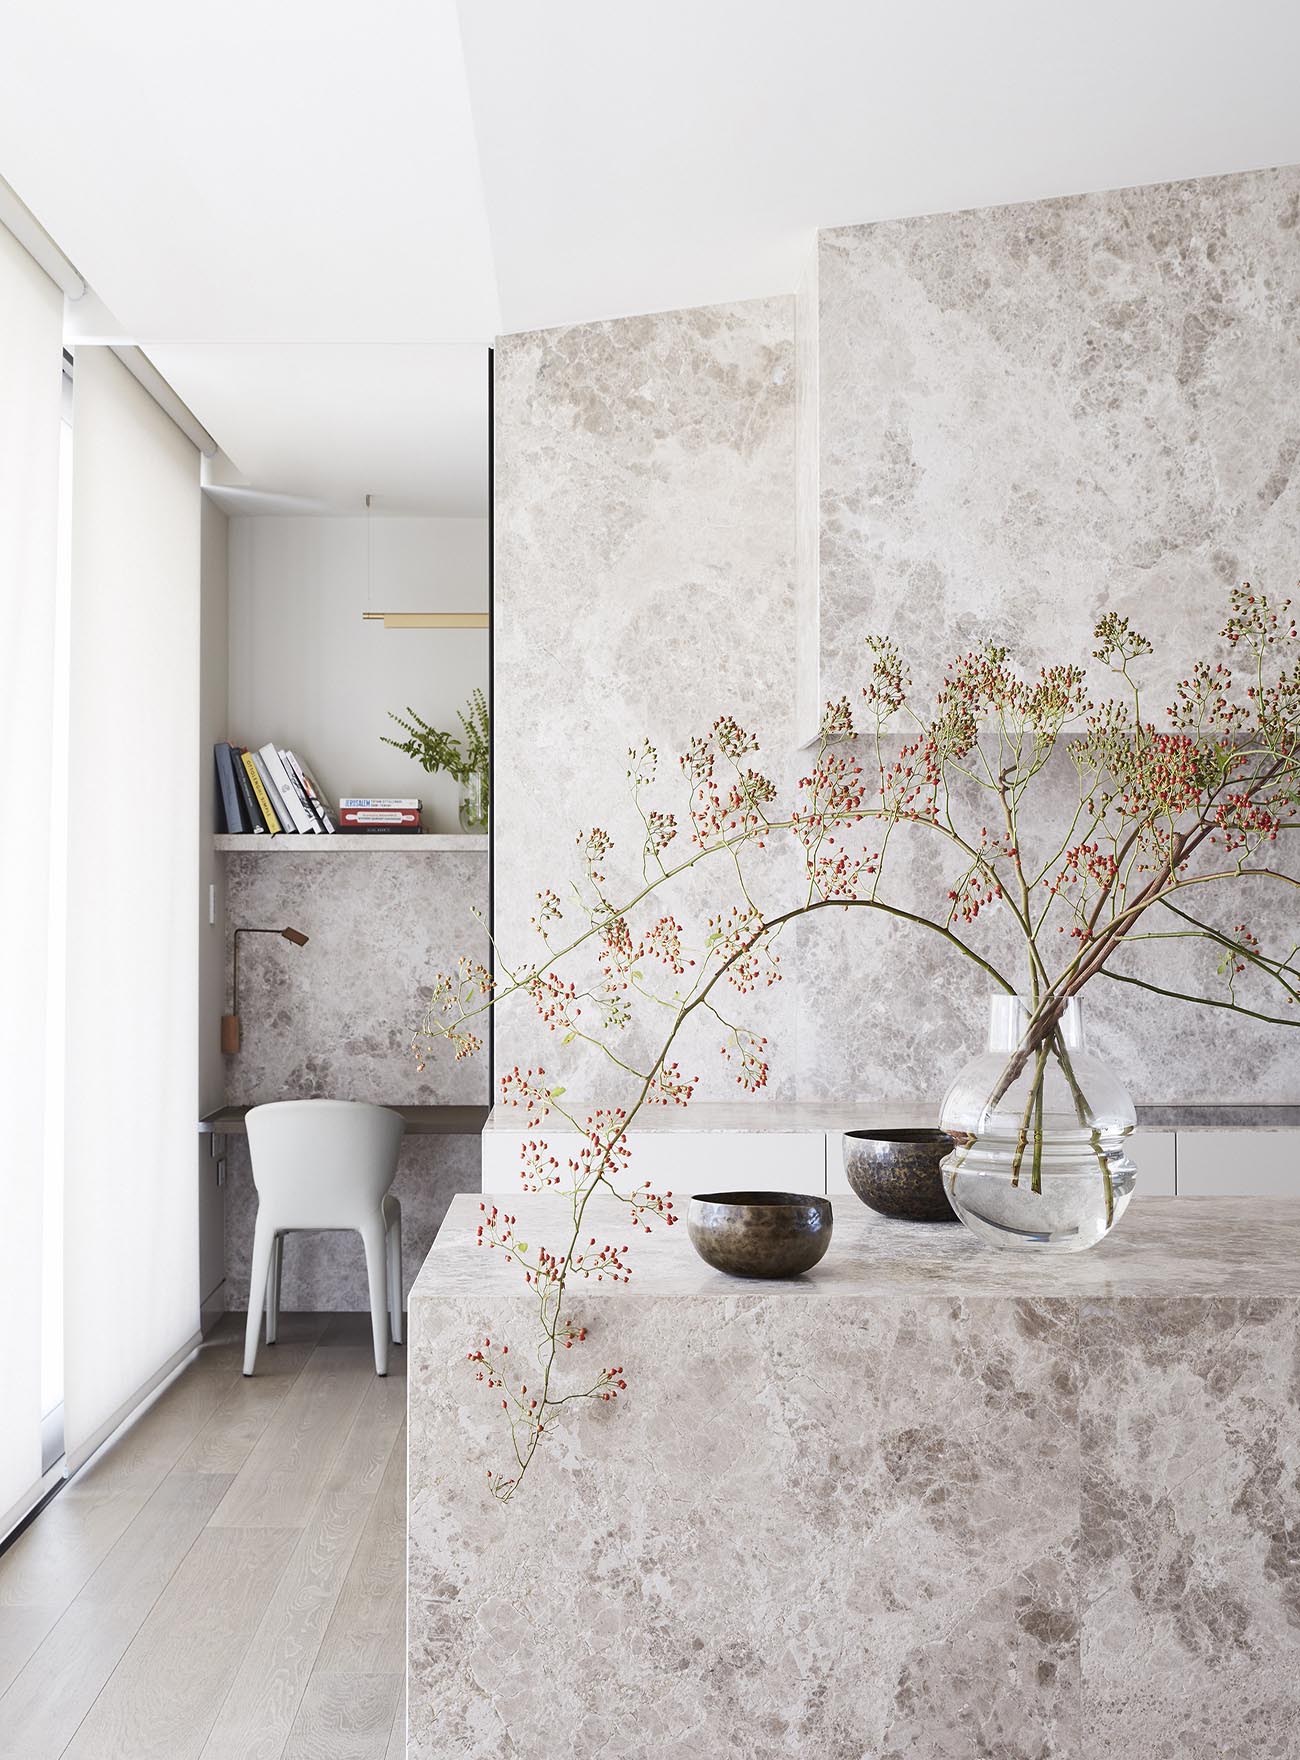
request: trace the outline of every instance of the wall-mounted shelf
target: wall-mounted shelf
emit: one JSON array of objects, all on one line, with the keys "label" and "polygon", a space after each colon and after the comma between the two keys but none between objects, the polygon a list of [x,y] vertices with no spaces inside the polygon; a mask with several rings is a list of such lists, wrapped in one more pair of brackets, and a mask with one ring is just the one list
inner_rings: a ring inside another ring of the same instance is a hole
[{"label": "wall-mounted shelf", "polygon": [[442,854],[487,852],[490,839],[484,834],[440,834],[404,835],[366,834],[302,835],[281,834],[277,836],[221,833],[213,836],[213,849],[219,853],[270,855],[289,853],[329,854],[365,852],[392,855],[432,856]]}]

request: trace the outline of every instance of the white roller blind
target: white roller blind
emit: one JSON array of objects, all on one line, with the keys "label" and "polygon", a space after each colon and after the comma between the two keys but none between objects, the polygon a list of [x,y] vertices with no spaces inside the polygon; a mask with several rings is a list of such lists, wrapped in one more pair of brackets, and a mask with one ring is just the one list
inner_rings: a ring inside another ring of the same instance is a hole
[{"label": "white roller blind", "polygon": [[68,1027],[65,1218],[65,1434],[69,1467],[75,1468],[194,1336],[198,1326],[198,1248],[195,1140],[197,1114],[198,708],[201,514],[198,453],[107,349],[80,347],[75,361],[69,762]]},{"label": "white roller blind", "polygon": [[62,354],[62,294],[4,227],[0,225],[0,750],[5,756],[10,805],[0,824],[0,918],[4,942],[0,963],[0,1244],[0,1536],[24,1513],[41,1477],[40,1326],[41,1217],[44,1164],[45,1015],[49,911],[50,759],[54,694],[54,615],[58,516],[58,473]]}]

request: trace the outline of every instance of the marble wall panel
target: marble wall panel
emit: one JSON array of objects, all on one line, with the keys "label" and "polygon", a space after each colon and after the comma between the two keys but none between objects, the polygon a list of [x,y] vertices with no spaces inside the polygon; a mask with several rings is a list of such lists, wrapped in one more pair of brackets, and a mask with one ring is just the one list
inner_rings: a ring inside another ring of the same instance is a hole
[{"label": "marble wall panel", "polygon": [[[883,631],[898,641],[927,690],[945,659],[991,637],[1031,665],[1090,656],[1092,626],[1103,609],[1125,612],[1157,645],[1143,675],[1151,714],[1201,652],[1219,659],[1227,587],[1248,578],[1280,597],[1292,592],[1300,570],[1300,167],[830,230],[818,243],[818,333],[821,695],[857,694],[866,632]],[[843,1098],[897,1079],[917,1092],[940,1093],[980,1031],[969,979],[940,943],[920,937],[903,953],[895,936],[855,923],[809,951],[800,1025],[800,1093]],[[1300,1093],[1300,1063],[1286,1031],[1101,982],[1087,993],[1095,1039],[1142,1101],[1174,1101],[1207,1092],[1223,1099],[1292,1100]],[[1193,994],[1216,993],[1216,950],[1165,946],[1119,961],[1119,968]],[[1245,915],[1282,952],[1300,938],[1295,894],[1254,891],[1247,906],[1226,891],[1208,909],[1228,926]],[[946,892],[942,859],[914,843],[895,851],[895,886],[932,901]],[[900,1022],[871,1013],[865,983],[835,979],[888,959]],[[1110,695],[1116,681],[1095,667],[1095,691]],[[1050,791],[1064,805],[1069,773]]]},{"label": "marble wall panel", "polygon": [[[639,884],[642,831],[628,796],[627,752],[647,736],[659,748],[666,804],[680,816],[690,797],[677,769],[678,754],[725,709],[763,737],[778,766],[794,765],[797,734],[793,679],[794,595],[794,395],[793,300],[776,299],[509,337],[496,351],[495,927],[506,964],[529,962],[538,945],[529,925],[541,887],[566,895],[576,871],[575,833],[598,824],[619,840],[607,869],[613,892]],[[538,1031],[530,1009],[511,1005],[498,1016],[497,1067],[542,1062],[572,1089],[612,1099],[609,1068]],[[734,1092],[734,1077],[718,1054],[715,1033],[700,1034],[685,1054],[714,1098]],[[788,985],[769,993],[757,1008],[759,1022],[792,1044],[795,991]],[[676,915],[694,922],[713,894],[707,881],[679,897]],[[793,1093],[793,1059],[788,1057],[772,1092]]]},{"label": "marble wall panel", "polygon": [[[728,710],[761,735],[770,768],[784,780],[799,776],[809,621],[818,622],[822,697],[858,687],[864,635],[882,628],[906,646],[927,685],[947,655],[988,634],[1009,640],[1030,660],[1085,657],[1100,609],[1128,611],[1182,669],[1213,638],[1225,585],[1247,574],[1282,595],[1296,582],[1300,525],[1300,170],[1290,169],[829,231],[797,303],[770,301],[506,338],[497,355],[497,679],[498,926],[507,951],[527,950],[535,890],[576,876],[575,832],[594,821],[639,844],[626,796],[623,751],[646,735],[671,759],[688,735]],[[938,940],[858,912],[803,925],[786,947],[784,983],[748,1016],[770,1037],[775,1099],[937,1098],[982,1040],[986,982]],[[1093,984],[1087,1003],[1095,1049],[1117,1065],[1138,1101],[1300,1099],[1293,1034],[1119,985]],[[923,845],[894,852],[893,896],[908,904],[946,898],[944,857]],[[1192,992],[1213,990],[1215,956],[1165,947],[1129,969]],[[555,1062],[555,1045],[522,1008],[502,1012],[498,1064]],[[709,1098],[737,1093],[709,1035],[700,1034],[684,1060]],[[1252,894],[1251,917],[1286,945],[1300,936],[1293,900],[1262,907]],[[683,897],[692,919],[735,893],[703,882]],[[570,1052],[561,1073],[617,1097]],[[789,879],[774,873],[765,900]]]},{"label": "marble wall panel", "polygon": [[485,1104],[488,1082],[483,1064],[456,1063],[445,1046],[433,1047],[421,1075],[409,1053],[412,1031],[421,1019],[433,975],[453,968],[460,952],[484,957],[487,936],[473,912],[487,913],[487,856],[476,852],[429,855],[277,851],[273,854],[227,856],[227,941],[240,925],[297,927],[311,938],[301,949],[272,936],[244,936],[240,945],[241,1052],[227,1059],[227,1102],[234,1105],[313,1096],[420,1104]]},{"label": "marble wall panel", "polygon": [[[487,853],[341,853],[314,851],[227,855],[227,940],[236,925],[294,926],[311,937],[301,949],[272,936],[240,937],[241,1052],[227,1059],[227,1103],[242,1104],[317,1096],[407,1104],[487,1104],[489,1082],[486,1061],[456,1063],[444,1045],[430,1047],[422,1074],[408,1050],[434,974],[452,969],[461,951],[483,958],[487,939],[473,912],[487,909]],[[402,1202],[406,1283],[410,1285],[453,1192],[480,1188],[478,1139],[420,1137],[405,1140],[396,1191]],[[285,1308],[367,1308],[368,1298],[360,1241],[352,1236],[325,1234],[294,1236],[285,1253]],[[226,1306],[244,1308],[256,1202],[243,1139],[228,1139],[226,1210]]]}]

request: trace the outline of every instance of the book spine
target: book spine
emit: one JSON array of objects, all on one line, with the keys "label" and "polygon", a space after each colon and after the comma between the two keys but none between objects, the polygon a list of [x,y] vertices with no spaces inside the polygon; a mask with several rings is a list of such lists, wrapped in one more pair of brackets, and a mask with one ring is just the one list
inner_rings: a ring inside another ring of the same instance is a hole
[{"label": "book spine", "polygon": [[322,791],[307,765],[293,752],[288,755],[293,758],[299,775],[307,791],[314,809],[320,818],[327,834],[333,834],[337,828]]},{"label": "book spine", "polygon": [[339,800],[340,810],[370,809],[393,809],[420,812],[423,803],[418,799],[411,797],[345,797]]},{"label": "book spine", "polygon": [[305,814],[308,822],[307,829],[313,834],[324,834],[324,829],[312,807],[310,800],[294,763],[291,762],[291,754],[285,749],[280,749],[279,754],[288,784],[293,791],[297,805]]},{"label": "book spine", "polygon": [[289,808],[276,784],[265,758],[264,749],[258,749],[251,752],[254,764],[261,779],[265,791],[279,822],[282,832],[295,835],[297,828],[291,816]]},{"label": "book spine", "polygon": [[232,749],[228,742],[219,742],[214,749],[216,773],[224,818],[224,828],[229,833],[243,833],[248,829],[244,819],[242,801],[235,781]]},{"label": "book spine", "polygon": [[345,828],[396,827],[418,827],[420,823],[420,814],[398,809],[344,809],[341,815],[341,822]]},{"label": "book spine", "polygon": [[251,833],[258,835],[266,835],[267,828],[243,762],[245,748],[232,745],[232,766],[234,777],[240,793],[245,816]]},{"label": "book spine", "polygon": [[304,806],[298,800],[275,744],[269,743],[259,750],[259,757],[272,786],[284,802],[288,825],[301,834],[310,834],[314,829],[314,822]]},{"label": "book spine", "polygon": [[416,836],[422,835],[422,829],[419,824],[384,824],[350,825],[343,828],[347,834],[367,837]]},{"label": "book spine", "polygon": [[272,805],[257,763],[256,754],[247,751],[242,754],[241,762],[246,771],[259,808],[267,828],[271,835],[277,835],[281,829],[278,817]]}]

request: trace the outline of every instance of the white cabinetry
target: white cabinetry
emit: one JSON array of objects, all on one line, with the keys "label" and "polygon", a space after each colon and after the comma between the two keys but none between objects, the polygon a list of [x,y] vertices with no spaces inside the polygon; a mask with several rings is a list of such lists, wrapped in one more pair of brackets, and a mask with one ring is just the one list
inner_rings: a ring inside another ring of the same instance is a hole
[{"label": "white cabinetry", "polygon": [[1177,1133],[1177,1187],[1179,1196],[1300,1197],[1300,1129],[1215,1130],[1203,1129]]},{"label": "white cabinetry", "polygon": [[[765,1127],[752,1109],[739,1114],[736,1127],[691,1128],[689,1120],[629,1132],[635,1178],[680,1198],[715,1190],[773,1190],[840,1195],[851,1193],[843,1168],[842,1131],[825,1129],[825,1114],[810,1106],[808,1123],[790,1122],[789,1108],[779,1122]],[[1138,1196],[1300,1196],[1300,1128],[1238,1127],[1233,1129],[1140,1127],[1129,1139],[1129,1151],[1138,1169]],[[580,1139],[569,1130],[518,1130],[504,1123],[489,1125],[483,1136],[483,1190],[511,1194],[519,1192],[520,1150],[525,1141],[546,1140],[562,1160]]]}]

